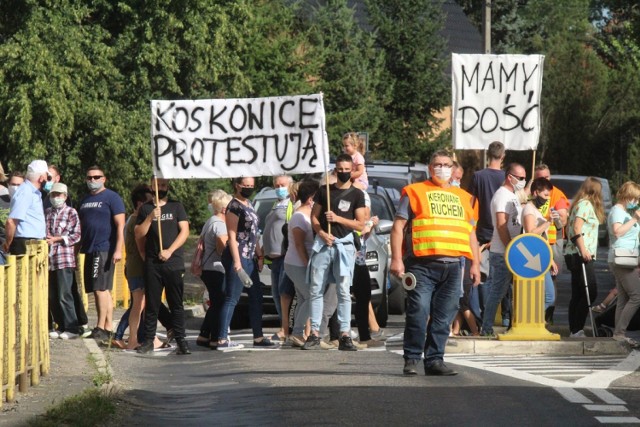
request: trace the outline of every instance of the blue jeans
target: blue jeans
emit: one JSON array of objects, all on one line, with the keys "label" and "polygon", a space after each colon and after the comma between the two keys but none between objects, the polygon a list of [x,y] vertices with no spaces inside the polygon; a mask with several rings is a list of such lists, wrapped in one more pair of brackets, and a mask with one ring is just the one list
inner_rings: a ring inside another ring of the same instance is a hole
[{"label": "blue jeans", "polygon": [[506,265],[504,254],[490,252],[490,266],[489,275],[484,285],[485,289],[485,301],[482,319],[482,326],[481,333],[492,334],[497,309],[510,287],[512,282],[512,275]]},{"label": "blue jeans", "polygon": [[248,259],[240,257],[242,267],[253,280],[253,285],[249,288],[245,288],[233,267],[233,261],[228,249],[226,249],[222,257],[222,262],[226,272],[225,296],[224,303],[221,310],[221,321],[219,335],[219,339],[227,339],[229,326],[236,306],[240,298],[242,291],[246,289],[249,301],[249,318],[254,338],[259,338],[263,336],[262,327],[262,312],[263,296],[256,262],[252,259]]},{"label": "blue jeans", "polygon": [[[311,328],[314,331],[319,331],[321,323],[323,311],[323,298],[326,287],[332,279],[333,261],[335,257],[336,246],[328,246],[324,245],[318,252],[314,252],[309,263],[310,273],[310,306]],[[352,281],[353,273],[355,249],[353,245],[345,245],[344,250],[351,251],[351,268],[348,276],[336,278],[336,286],[338,298],[338,321],[340,325],[340,332],[346,332],[351,330],[351,300],[350,289]]]},{"label": "blue jeans", "polygon": [[[61,319],[60,330],[72,333],[78,333],[79,327],[75,309],[72,291],[73,278],[75,273],[75,268],[64,268],[49,272],[49,301],[50,307],[57,307],[61,310],[59,312]],[[55,308],[52,310],[55,314]]]},{"label": "blue jeans", "polygon": [[545,310],[551,306],[555,306],[555,290],[553,281],[550,270],[544,276],[545,293],[544,296],[545,306]]},{"label": "blue jeans", "polygon": [[[420,360],[424,351],[426,367],[435,361],[443,359],[446,344],[450,331],[450,326],[458,310],[459,304],[460,283],[462,272],[460,262],[445,263],[424,259],[415,259],[411,258],[405,263],[407,272],[413,273],[416,278],[416,289],[407,292],[407,305],[403,347],[405,360]],[[430,319],[427,326],[427,319]]]}]

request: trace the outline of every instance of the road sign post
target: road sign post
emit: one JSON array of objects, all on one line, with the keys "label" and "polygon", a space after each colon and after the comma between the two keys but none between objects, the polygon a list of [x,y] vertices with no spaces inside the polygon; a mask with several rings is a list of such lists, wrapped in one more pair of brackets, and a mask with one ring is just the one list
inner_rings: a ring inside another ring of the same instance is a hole
[{"label": "road sign post", "polygon": [[545,340],[550,341],[560,340],[560,335],[549,332],[545,327],[544,311],[545,275],[551,266],[553,259],[552,249],[546,240],[536,234],[527,233],[514,238],[506,248],[505,255],[506,265],[513,275],[513,304],[514,314],[512,318],[512,327],[507,333],[498,335],[498,340],[512,340],[516,341],[533,340]]}]

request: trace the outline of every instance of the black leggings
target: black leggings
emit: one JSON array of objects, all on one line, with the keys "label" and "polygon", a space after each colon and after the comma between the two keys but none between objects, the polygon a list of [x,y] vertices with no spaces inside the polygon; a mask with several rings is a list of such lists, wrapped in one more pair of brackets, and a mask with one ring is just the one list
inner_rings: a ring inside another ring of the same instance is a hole
[{"label": "black leggings", "polygon": [[[587,300],[586,289],[584,281],[584,273],[582,267],[583,263],[581,257],[575,253],[571,255],[565,255],[565,261],[569,270],[571,271],[571,284],[572,292],[569,307],[569,325],[571,333],[576,333],[584,328],[590,307]],[[594,264],[594,262],[584,264],[585,268],[589,294],[589,299],[592,304],[597,296],[597,285]]]},{"label": "black leggings", "polygon": [[356,324],[358,328],[359,338],[360,341],[367,341],[371,339],[368,321],[369,310],[369,306],[371,299],[371,281],[368,267],[364,265],[355,264],[352,287],[352,291],[355,297],[355,316]]}]

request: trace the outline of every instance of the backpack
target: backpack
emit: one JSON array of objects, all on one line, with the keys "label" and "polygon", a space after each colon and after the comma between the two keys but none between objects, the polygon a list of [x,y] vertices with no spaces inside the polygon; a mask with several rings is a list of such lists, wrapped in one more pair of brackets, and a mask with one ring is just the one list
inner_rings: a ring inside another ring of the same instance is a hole
[{"label": "backpack", "polygon": [[204,239],[202,234],[198,240],[196,248],[192,258],[190,272],[195,276],[200,277],[202,274],[204,247]]}]

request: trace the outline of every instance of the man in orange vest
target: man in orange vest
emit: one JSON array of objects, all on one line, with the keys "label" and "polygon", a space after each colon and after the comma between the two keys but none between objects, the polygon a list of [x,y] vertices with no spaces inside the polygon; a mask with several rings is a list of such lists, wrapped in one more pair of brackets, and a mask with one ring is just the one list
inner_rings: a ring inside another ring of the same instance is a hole
[{"label": "man in orange vest", "polygon": [[454,371],[443,363],[444,352],[449,333],[449,327],[457,311],[462,273],[460,258],[465,257],[472,261],[470,272],[475,287],[480,283],[479,253],[475,230],[476,219],[471,204],[471,195],[462,189],[450,185],[453,161],[446,151],[438,151],[431,156],[429,168],[431,179],[423,182],[409,185],[404,188],[391,233],[391,273],[400,277],[406,272],[415,275],[415,289],[407,291],[407,305],[403,347],[405,363],[403,371],[404,375],[417,375],[417,367],[424,353],[425,375],[457,375]]},{"label": "man in orange vest", "polygon": [[[552,220],[558,218],[563,228],[559,229],[554,225],[556,221],[552,221],[547,233],[548,237],[548,241],[552,248],[554,261],[558,267],[556,274],[552,275],[554,283],[561,270],[563,263],[563,229],[567,223],[570,204],[565,194],[557,187],[553,185],[549,201],[539,209],[543,215],[548,220]],[[535,167],[534,178],[545,178],[551,181],[551,176],[549,168],[546,164],[540,164]],[[545,320],[552,324],[555,305],[552,305],[545,310]]]}]

